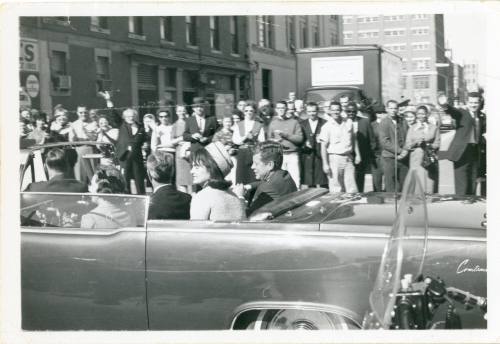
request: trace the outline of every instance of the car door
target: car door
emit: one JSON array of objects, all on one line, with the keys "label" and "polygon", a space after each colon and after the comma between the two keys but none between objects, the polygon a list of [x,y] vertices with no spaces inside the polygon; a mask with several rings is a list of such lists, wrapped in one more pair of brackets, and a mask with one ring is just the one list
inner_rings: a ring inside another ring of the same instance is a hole
[{"label": "car door", "polygon": [[[26,330],[144,330],[148,328],[146,305],[145,272],[145,225],[147,198],[142,196],[45,193],[21,193],[22,328]],[[94,228],[80,228],[84,224],[92,223]],[[98,209],[108,209],[104,213]]]}]

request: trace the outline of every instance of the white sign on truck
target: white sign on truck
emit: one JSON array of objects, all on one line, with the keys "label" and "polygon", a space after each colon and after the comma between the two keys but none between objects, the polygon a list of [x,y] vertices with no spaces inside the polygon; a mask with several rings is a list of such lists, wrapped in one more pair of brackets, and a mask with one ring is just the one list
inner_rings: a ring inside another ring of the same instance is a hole
[{"label": "white sign on truck", "polygon": [[333,86],[356,85],[360,85],[364,84],[364,79],[363,56],[340,56],[336,57],[329,57],[311,58],[311,82],[312,86]]}]

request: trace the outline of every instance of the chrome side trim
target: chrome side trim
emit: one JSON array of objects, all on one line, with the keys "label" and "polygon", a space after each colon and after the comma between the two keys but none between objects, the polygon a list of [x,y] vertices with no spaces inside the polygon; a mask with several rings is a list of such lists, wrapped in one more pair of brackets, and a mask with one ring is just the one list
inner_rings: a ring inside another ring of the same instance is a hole
[{"label": "chrome side trim", "polygon": [[344,317],[352,321],[361,329],[361,325],[360,321],[362,317],[350,310],[339,306],[327,304],[307,302],[298,302],[276,301],[256,301],[245,303],[237,307],[233,312],[231,323],[229,329],[233,330],[236,321],[241,314],[253,310],[283,309],[296,309],[320,312],[336,314]]},{"label": "chrome side trim", "polygon": [[40,227],[35,227],[36,229],[31,228],[21,227],[21,233],[47,234],[60,235],[60,234],[69,235],[99,236],[110,236],[115,235],[122,232],[135,232],[146,233],[145,228],[126,228],[107,230],[104,229],[100,230],[78,229],[50,229],[44,226],[42,230]]}]

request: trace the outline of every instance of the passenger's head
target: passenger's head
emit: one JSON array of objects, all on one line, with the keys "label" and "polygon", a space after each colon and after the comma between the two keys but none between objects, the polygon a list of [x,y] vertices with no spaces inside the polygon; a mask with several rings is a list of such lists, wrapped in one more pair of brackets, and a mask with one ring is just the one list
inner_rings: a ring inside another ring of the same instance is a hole
[{"label": "passenger's head", "polygon": [[108,165],[100,165],[97,169],[93,177],[92,176],[91,184],[89,189],[91,193],[121,194],[126,193],[126,183],[124,178],[120,171],[116,167]]},{"label": "passenger's head", "polygon": [[233,119],[232,115],[225,115],[222,120],[222,127],[227,130],[231,129],[231,128],[233,125]]},{"label": "passenger's head", "polygon": [[148,156],[146,165],[147,167],[147,171],[152,181],[161,184],[168,184],[172,183],[173,178],[174,174],[175,160],[174,156],[168,152],[157,150]]},{"label": "passenger's head", "polygon": [[204,186],[210,186],[213,188],[225,190],[231,185],[231,182],[226,181],[224,178],[228,175],[232,168],[233,164],[230,156],[223,144],[220,142],[214,142],[193,152],[191,156],[192,158],[192,167],[191,172],[193,176],[193,183]]},{"label": "passenger's head", "polygon": [[273,171],[278,170],[281,168],[283,161],[283,149],[280,143],[273,141],[266,141],[257,145],[253,155],[253,162],[251,167],[255,174],[257,179],[263,180]]},{"label": "passenger's head", "polygon": [[71,164],[68,160],[68,158],[64,150],[60,148],[51,148],[47,153],[45,161],[46,166],[49,171],[49,175],[65,173],[71,168],[72,168],[74,164]]}]

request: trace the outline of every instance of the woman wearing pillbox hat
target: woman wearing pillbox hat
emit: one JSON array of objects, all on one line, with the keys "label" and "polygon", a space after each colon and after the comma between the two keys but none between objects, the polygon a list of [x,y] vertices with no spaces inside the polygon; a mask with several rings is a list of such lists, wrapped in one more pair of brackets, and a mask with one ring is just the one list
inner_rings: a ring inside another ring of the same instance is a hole
[{"label": "woman wearing pillbox hat", "polygon": [[191,202],[190,217],[193,220],[237,221],[245,218],[245,201],[237,197],[229,188],[232,183],[224,179],[231,170],[233,164],[230,156],[222,143],[218,142],[208,144],[206,147],[199,149],[192,153],[192,166],[191,173],[193,177],[193,183],[200,185],[202,189],[198,193],[194,194]]}]

